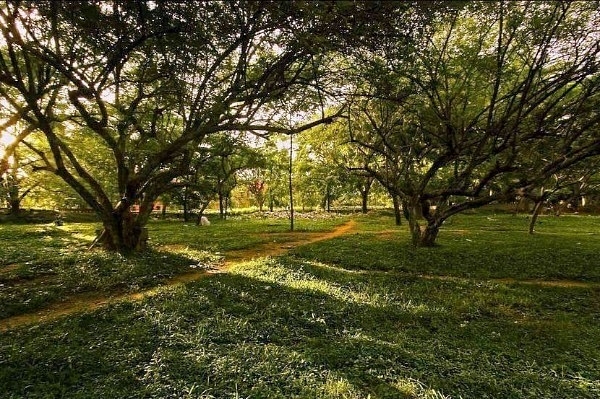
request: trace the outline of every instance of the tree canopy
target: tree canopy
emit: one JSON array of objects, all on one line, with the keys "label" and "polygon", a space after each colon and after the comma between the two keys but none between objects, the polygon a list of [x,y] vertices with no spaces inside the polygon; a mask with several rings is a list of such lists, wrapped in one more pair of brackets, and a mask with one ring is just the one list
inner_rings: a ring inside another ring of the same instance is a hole
[{"label": "tree canopy", "polygon": [[[419,38],[410,57],[372,54],[364,70],[367,94],[355,102],[350,128],[353,141],[377,155],[377,160],[366,167],[388,189],[402,198],[407,208],[414,244],[432,245],[443,222],[451,215],[521,193],[529,192],[557,173],[600,153],[598,100],[599,96],[600,14],[597,2],[473,2],[465,6],[440,14]],[[428,225],[422,230],[418,220],[422,215]]]},{"label": "tree canopy", "polygon": [[[529,195],[561,174],[600,154],[599,106],[600,3],[571,1],[469,2],[460,1],[386,2],[272,1],[149,2],[140,0],[86,1],[5,1],[0,8],[0,131],[15,136],[2,157],[0,172],[8,177],[9,159],[20,145],[27,149],[32,170],[57,175],[99,216],[105,229],[101,240],[106,248],[125,251],[143,247],[144,229],[155,200],[186,182],[206,192],[206,181],[221,181],[219,196],[227,194],[226,181],[202,154],[216,156],[222,143],[245,132],[265,137],[274,133],[292,135],[338,119],[333,132],[358,146],[337,157],[330,152],[343,146],[330,145],[320,171],[310,170],[319,184],[304,184],[317,189],[328,204],[335,195],[334,185],[341,186],[347,178],[339,159],[356,154],[345,166],[359,173],[359,188],[365,197],[374,178],[404,207],[415,245],[433,245],[441,225],[453,214],[516,195]],[[139,213],[131,213],[132,204],[139,205]],[[327,167],[328,158],[341,168]],[[423,229],[418,219],[427,220]]]}]

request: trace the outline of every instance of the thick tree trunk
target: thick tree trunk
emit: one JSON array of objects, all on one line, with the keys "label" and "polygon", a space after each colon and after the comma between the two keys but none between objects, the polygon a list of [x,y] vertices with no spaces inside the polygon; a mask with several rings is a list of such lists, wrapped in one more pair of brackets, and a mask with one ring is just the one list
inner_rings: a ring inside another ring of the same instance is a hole
[{"label": "thick tree trunk", "polygon": [[203,213],[209,204],[209,202],[203,202],[197,216],[196,224],[197,226],[201,225],[201,221],[203,214]]},{"label": "thick tree trunk", "polygon": [[20,206],[21,202],[18,198],[17,200],[10,199],[9,202],[9,214],[13,216],[16,216],[20,214],[21,208]]},{"label": "thick tree trunk", "polygon": [[[437,217],[430,213],[428,202],[422,203],[417,200],[413,200],[406,204],[406,213],[408,213],[409,228],[413,246],[418,247],[431,247],[435,246],[436,241],[439,231],[444,219]],[[421,226],[418,221],[421,217],[425,217],[427,222],[427,226]]]},{"label": "thick tree trunk", "polygon": [[420,213],[418,204],[411,203],[408,208],[408,212],[409,216],[408,220],[409,224],[409,229],[411,234],[411,238],[413,246],[418,247],[421,239],[421,227],[418,221],[418,218]]},{"label": "thick tree trunk", "polygon": [[102,245],[105,249],[112,251],[117,251],[123,253],[127,253],[141,251],[147,247],[148,231],[132,213],[128,208],[122,214],[113,213],[109,218],[104,218],[103,225],[104,229],[98,239],[98,243]]},{"label": "thick tree trunk", "polygon": [[9,214],[15,216],[19,215],[21,208],[20,209],[21,199],[19,193],[19,187],[16,183],[12,182],[8,190],[8,196]]},{"label": "thick tree trunk", "polygon": [[361,190],[361,212],[364,214],[368,213],[368,202],[369,192],[368,188],[367,190],[362,189],[364,190]]},{"label": "thick tree trunk", "polygon": [[425,228],[421,235],[419,243],[419,247],[431,247],[435,246],[435,244],[439,231],[439,224],[435,223],[429,223]]}]

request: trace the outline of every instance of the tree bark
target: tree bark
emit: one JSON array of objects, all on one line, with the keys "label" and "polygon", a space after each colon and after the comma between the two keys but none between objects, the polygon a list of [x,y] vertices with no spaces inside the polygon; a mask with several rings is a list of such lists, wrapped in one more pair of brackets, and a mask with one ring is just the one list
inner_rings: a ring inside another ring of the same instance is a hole
[{"label": "tree bark", "polygon": [[367,190],[362,190],[361,193],[361,211],[363,214],[367,214],[368,212],[368,199],[369,191]]},{"label": "tree bark", "polygon": [[19,199],[15,200],[11,199],[9,201],[9,215],[16,216],[20,214],[21,209],[20,205],[21,201]]},{"label": "tree bark", "polygon": [[368,212],[368,200],[370,191],[373,183],[375,179],[372,177],[365,177],[364,180],[364,184],[362,184],[359,188],[361,196],[361,210],[363,214],[369,213]]},{"label": "tree bark", "polygon": [[431,247],[435,246],[435,244],[439,231],[439,227],[438,223],[434,222],[435,223],[428,223],[421,235],[419,243],[419,247]]},{"label": "tree bark", "polygon": [[219,215],[220,219],[224,219],[225,218],[224,205],[224,196],[221,190],[220,189],[218,194],[219,202]]},{"label": "tree bark", "polygon": [[120,212],[114,212],[110,215],[103,215],[103,230],[98,238],[98,244],[102,245],[104,249],[111,251],[116,251],[122,253],[128,253],[141,251],[147,248],[148,232],[144,225],[144,217],[137,216],[132,213],[128,206],[126,209]]},{"label": "tree bark", "polygon": [[294,135],[290,134],[290,139],[289,162],[289,166],[288,173],[289,181],[288,179],[289,191],[289,196],[290,218],[290,231],[294,231],[294,208],[293,185],[293,136]]},{"label": "tree bark", "polygon": [[[418,247],[431,247],[435,246],[439,230],[444,220],[444,218],[430,213],[430,205],[428,201],[422,202],[417,199],[413,199],[406,203],[406,213],[408,213],[409,228],[413,246]],[[418,220],[423,217],[425,217],[427,223],[423,228],[420,224]]]},{"label": "tree bark", "polygon": [[535,204],[530,222],[529,227],[529,234],[534,234],[534,230],[535,224],[539,215],[541,211],[544,200],[539,200],[535,202]]},{"label": "tree bark", "polygon": [[395,223],[398,227],[399,226],[403,223],[401,223],[402,219],[402,214],[400,204],[400,200],[397,195],[392,195],[394,212],[395,218]]},{"label": "tree bark", "polygon": [[196,223],[197,226],[201,225],[201,219],[203,215],[203,213],[209,204],[209,202],[205,202],[201,204],[201,207],[198,213]]},{"label": "tree bark", "polygon": [[188,222],[189,218],[188,202],[185,198],[183,202],[182,201],[183,210],[183,214],[184,222]]},{"label": "tree bark", "polygon": [[409,224],[409,229],[411,234],[411,238],[413,246],[418,247],[420,243],[421,239],[421,227],[418,221],[418,218],[420,213],[420,209],[419,204],[413,201],[409,204],[408,211],[409,216],[408,220]]}]

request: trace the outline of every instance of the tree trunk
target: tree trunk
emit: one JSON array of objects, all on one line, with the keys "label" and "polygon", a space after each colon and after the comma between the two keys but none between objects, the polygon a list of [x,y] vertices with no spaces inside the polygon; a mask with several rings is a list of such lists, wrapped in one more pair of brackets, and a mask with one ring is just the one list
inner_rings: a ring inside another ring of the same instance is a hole
[{"label": "tree trunk", "polygon": [[15,216],[19,215],[21,208],[20,209],[21,199],[19,193],[19,187],[17,183],[16,182],[16,178],[9,181],[10,187],[9,185],[8,194],[9,214]]},{"label": "tree trunk", "polygon": [[17,200],[11,198],[9,201],[9,215],[16,216],[20,214],[21,208],[20,206],[21,202],[19,199],[15,199]]},{"label": "tree trunk", "polygon": [[188,222],[189,218],[189,212],[187,199],[182,202],[183,210],[183,214],[184,222]]},{"label": "tree trunk", "polygon": [[218,193],[219,203],[219,215],[220,219],[225,219],[225,211],[224,196],[222,191],[220,189]]},{"label": "tree trunk", "polygon": [[360,189],[360,195],[362,204],[361,211],[361,212],[365,214],[369,212],[369,193],[371,192],[371,188],[373,184],[373,178],[367,177],[369,178],[365,178],[365,183]]},{"label": "tree trunk", "polygon": [[408,208],[408,215],[409,229],[411,234],[411,238],[413,246],[418,247],[420,243],[421,239],[421,228],[418,219],[420,212],[419,210],[420,208],[417,203],[411,203]]},{"label": "tree trunk", "polygon": [[132,214],[129,208],[120,213],[114,213],[108,218],[104,218],[103,227],[105,228],[98,239],[99,243],[107,250],[116,251],[123,253],[127,253],[141,251],[147,247],[148,233],[147,229],[141,224],[137,217]]},{"label": "tree trunk", "polygon": [[[429,202],[422,203],[418,199],[414,199],[407,203],[406,204],[406,211],[408,214],[409,228],[413,246],[418,247],[434,247],[439,231],[444,219],[435,216],[429,212]],[[425,217],[427,221],[427,225],[423,227],[420,225],[418,221],[420,217]]]},{"label": "tree trunk", "polygon": [[392,195],[394,212],[395,218],[395,224],[398,226],[402,225],[401,224],[402,218],[402,214],[400,205],[400,201],[397,195]]},{"label": "tree trunk", "polygon": [[435,242],[437,238],[439,231],[439,224],[435,222],[431,223],[428,223],[421,235],[419,243],[419,247],[431,247],[435,246]]},{"label": "tree trunk", "polygon": [[290,218],[290,231],[294,231],[294,208],[293,185],[293,135],[290,134],[290,141],[289,164],[288,174],[289,180],[288,179],[289,186],[289,196]]},{"label": "tree trunk", "polygon": [[529,234],[533,234],[536,221],[541,211],[544,200],[539,200],[535,202],[535,204],[534,209],[532,215],[529,226]]},{"label": "tree trunk", "polygon": [[361,191],[361,212],[364,214],[368,213],[368,203],[369,189],[364,189],[362,190]]},{"label": "tree trunk", "polygon": [[205,202],[201,204],[201,207],[198,213],[196,223],[197,226],[201,225],[201,221],[203,214],[203,213],[209,204],[209,202]]}]

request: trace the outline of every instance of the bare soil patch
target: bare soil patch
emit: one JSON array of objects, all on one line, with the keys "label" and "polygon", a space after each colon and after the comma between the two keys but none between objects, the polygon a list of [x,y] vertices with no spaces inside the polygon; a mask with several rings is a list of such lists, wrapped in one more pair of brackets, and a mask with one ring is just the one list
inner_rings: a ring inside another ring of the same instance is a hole
[{"label": "bare soil patch", "polygon": [[10,264],[2,266],[0,266],[0,274],[8,274],[16,270],[20,267],[20,264],[16,263],[12,264]]}]

